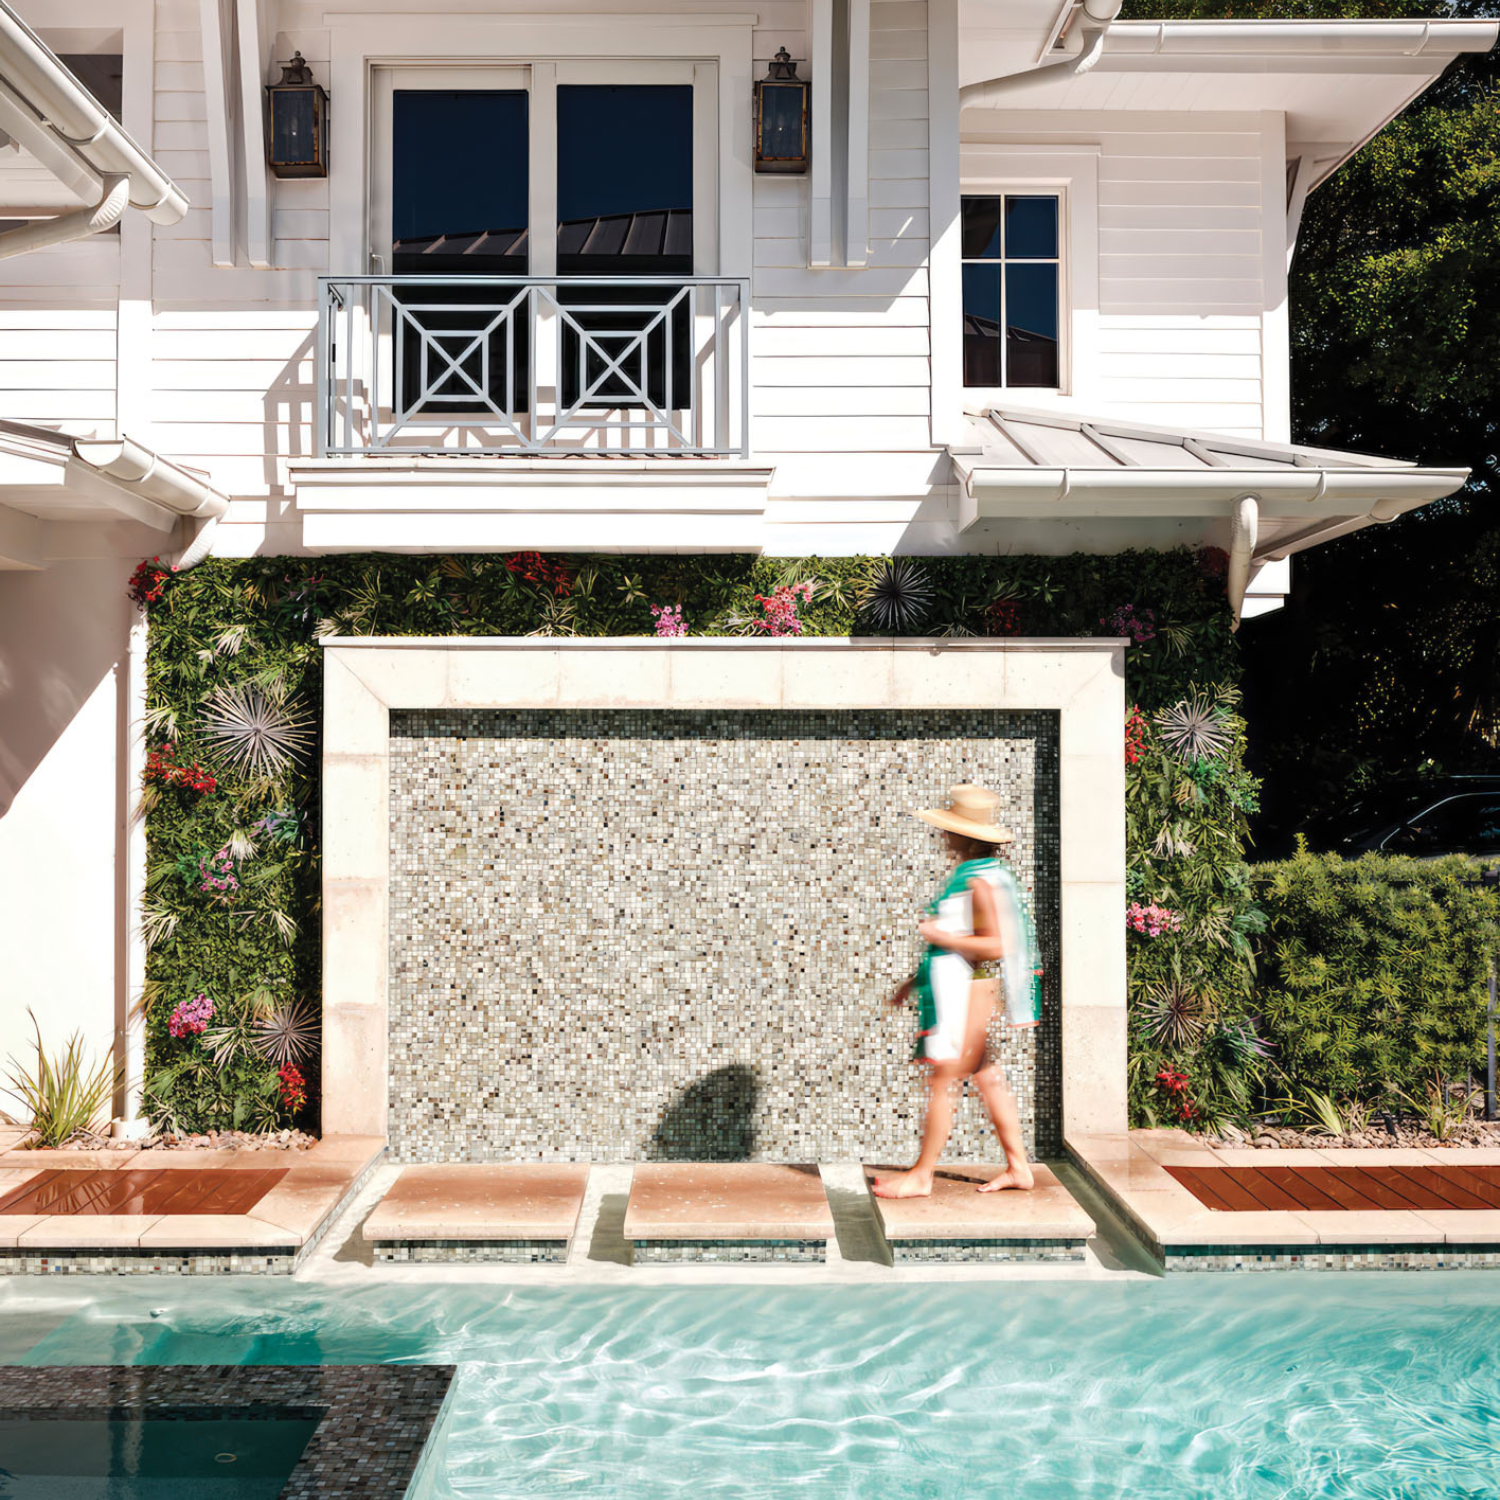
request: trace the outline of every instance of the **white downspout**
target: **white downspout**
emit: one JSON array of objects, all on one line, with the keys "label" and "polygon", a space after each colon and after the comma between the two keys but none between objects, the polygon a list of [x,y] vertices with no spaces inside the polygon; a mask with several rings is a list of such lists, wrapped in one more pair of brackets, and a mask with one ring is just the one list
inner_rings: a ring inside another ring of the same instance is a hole
[{"label": "white downspout", "polygon": [[75,241],[108,230],[120,220],[129,204],[130,181],[127,176],[109,176],[103,179],[103,194],[95,206],[77,209],[54,217],[0,232],[0,259],[22,255],[32,251]]},{"label": "white downspout", "polygon": [[1237,631],[1240,625],[1244,600],[1250,576],[1250,569],[1258,535],[1258,496],[1246,495],[1234,500],[1231,515],[1231,530],[1227,582],[1227,592],[1232,611],[1232,631]]},{"label": "white downspout", "polygon": [[137,609],[128,631],[124,681],[126,728],[124,875],[126,912],[124,924],[125,1008],[116,1054],[122,1069],[123,1098],[122,1113],[111,1125],[116,1138],[140,1140],[150,1134],[150,1122],[143,1112],[145,1061],[145,1010],[146,948],[141,919],[146,891],[147,847],[145,819],[139,800],[146,760],[145,740],[147,620],[144,609]]}]

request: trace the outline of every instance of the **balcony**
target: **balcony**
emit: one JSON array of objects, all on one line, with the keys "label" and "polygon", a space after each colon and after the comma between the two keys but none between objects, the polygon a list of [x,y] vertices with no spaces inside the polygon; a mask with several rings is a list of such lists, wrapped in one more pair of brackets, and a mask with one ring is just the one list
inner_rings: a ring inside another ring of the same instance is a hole
[{"label": "balcony", "polygon": [[351,276],[320,278],[317,393],[317,451],[320,458],[453,456],[471,459],[656,459],[748,458],[748,281],[721,277],[602,277],[596,278]]}]

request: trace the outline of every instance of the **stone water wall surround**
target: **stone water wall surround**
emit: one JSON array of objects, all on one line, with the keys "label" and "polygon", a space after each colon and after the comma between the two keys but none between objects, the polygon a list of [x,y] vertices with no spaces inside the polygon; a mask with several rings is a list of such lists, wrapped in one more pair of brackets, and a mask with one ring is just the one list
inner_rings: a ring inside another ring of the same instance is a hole
[{"label": "stone water wall surround", "polygon": [[[1034,904],[1046,967],[1044,1025],[1032,1033],[995,1027],[991,1040],[1015,1085],[1032,1154],[1060,1152],[1061,1089],[1058,936],[1058,718],[1054,712],[853,709],[833,710],[524,709],[391,711],[390,759],[389,1135],[395,1160],[906,1159],[916,1152],[922,1077],[910,1064],[912,1013],[885,1008],[884,996],[916,959],[915,917],[943,873],[939,836],[907,815],[907,808],[943,803],[950,784],[971,780],[996,787],[1016,838],[1009,855]],[[951,1159],[994,1160],[993,1139],[976,1098],[962,1102]]]}]

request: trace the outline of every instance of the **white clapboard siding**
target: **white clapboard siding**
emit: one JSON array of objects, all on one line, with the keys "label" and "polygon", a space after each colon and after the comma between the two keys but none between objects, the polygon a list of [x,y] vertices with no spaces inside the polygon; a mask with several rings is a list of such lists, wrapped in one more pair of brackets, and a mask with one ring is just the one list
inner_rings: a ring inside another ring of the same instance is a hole
[{"label": "white clapboard siding", "polygon": [[894,356],[926,356],[931,346],[928,327],[889,326],[883,323],[872,326],[850,326],[800,327],[774,322],[757,325],[755,335],[756,356],[763,359],[771,356],[807,359],[816,357],[871,358]]},{"label": "white clapboard siding", "polygon": [[[1216,430],[1261,431],[1264,370],[1260,320],[1265,307],[1261,119],[1255,115],[1091,111],[1066,113],[1005,111],[988,116],[981,133],[964,143],[965,176],[1002,181],[1031,143],[1054,153],[1085,149],[1098,160],[1097,252],[1098,303],[1096,367],[1074,373],[1109,414],[1170,426],[1198,425]],[[1281,233],[1279,201],[1269,206],[1274,234]]]},{"label": "white clapboard siding", "polygon": [[764,384],[753,388],[751,406],[753,416],[802,416],[812,404],[824,415],[857,416],[881,415],[926,417],[929,411],[930,395],[926,385],[880,387],[860,386],[781,387]]}]

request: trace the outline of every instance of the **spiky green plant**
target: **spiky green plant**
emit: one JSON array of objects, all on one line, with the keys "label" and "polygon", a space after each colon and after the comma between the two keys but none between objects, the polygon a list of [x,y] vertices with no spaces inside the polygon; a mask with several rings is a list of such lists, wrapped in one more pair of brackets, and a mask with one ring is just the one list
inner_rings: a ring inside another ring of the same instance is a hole
[{"label": "spiky green plant", "polygon": [[29,1113],[34,1147],[57,1148],[80,1132],[92,1126],[109,1103],[122,1071],[108,1055],[90,1071],[85,1063],[82,1033],[74,1032],[60,1058],[47,1054],[34,1013],[28,1011],[35,1031],[36,1064],[29,1070],[12,1058],[6,1092],[22,1103]]},{"label": "spiky green plant", "polygon": [[278,1005],[256,1023],[256,1045],[263,1056],[278,1067],[289,1063],[300,1064],[310,1058],[316,1050],[319,1036],[318,1020],[311,1007],[301,1000],[290,1003]]},{"label": "spiky green plant", "polygon": [[302,761],[313,740],[313,715],[282,691],[243,684],[214,691],[202,714],[201,734],[230,770],[269,780]]},{"label": "spiky green plant", "polygon": [[926,569],[910,558],[886,558],[878,561],[872,568],[858,593],[858,608],[878,630],[892,633],[914,629],[928,619],[935,596]]},{"label": "spiky green plant", "polygon": [[1197,691],[1156,716],[1163,741],[1183,763],[1222,757],[1233,744],[1233,732],[1220,705]]},{"label": "spiky green plant", "polygon": [[1212,1013],[1209,998],[1199,989],[1175,975],[1167,981],[1147,987],[1139,1009],[1141,1020],[1152,1043],[1171,1051],[1194,1047],[1201,1041]]},{"label": "spiky green plant", "polygon": [[1394,1091],[1411,1106],[1431,1134],[1439,1141],[1446,1141],[1467,1121],[1476,1101],[1482,1097],[1482,1091],[1471,1087],[1466,1083],[1455,1086],[1438,1073],[1425,1083],[1423,1095],[1419,1098],[1399,1089]]}]

